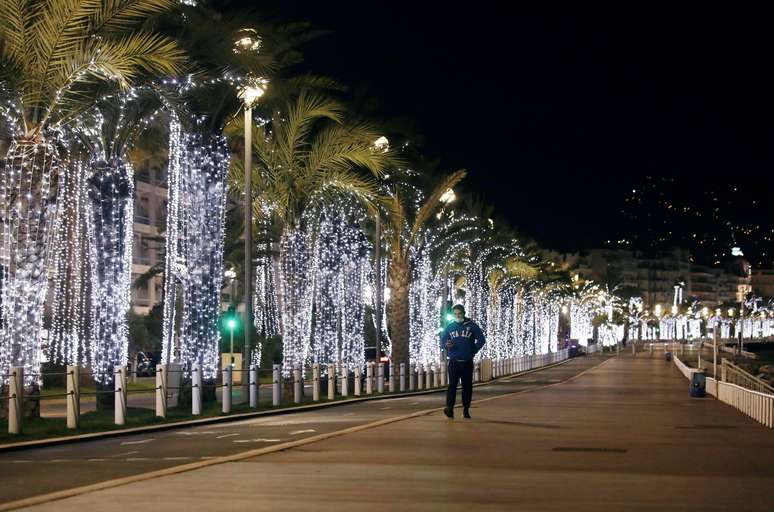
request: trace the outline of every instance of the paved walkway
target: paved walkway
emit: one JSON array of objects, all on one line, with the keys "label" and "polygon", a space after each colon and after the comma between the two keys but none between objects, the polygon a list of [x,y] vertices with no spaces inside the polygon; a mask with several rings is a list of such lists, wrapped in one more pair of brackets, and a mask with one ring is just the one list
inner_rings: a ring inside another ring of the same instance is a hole
[{"label": "paved walkway", "polygon": [[224,510],[466,510],[648,511],[659,510],[774,510],[774,433],[713,399],[689,399],[687,380],[661,358],[621,355],[571,380],[510,395],[491,396],[473,407],[474,420],[450,420],[435,412],[352,432],[278,452],[254,456],[236,456],[221,464],[80,495],[41,506],[33,510],[103,510],[120,505],[169,511]]}]

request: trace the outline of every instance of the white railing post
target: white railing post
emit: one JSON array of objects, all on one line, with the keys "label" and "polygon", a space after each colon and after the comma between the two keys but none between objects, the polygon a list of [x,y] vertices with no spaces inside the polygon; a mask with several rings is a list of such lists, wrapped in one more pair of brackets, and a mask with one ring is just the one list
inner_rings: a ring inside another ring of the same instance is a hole
[{"label": "white railing post", "polygon": [[249,406],[251,409],[255,409],[258,407],[259,395],[259,373],[257,365],[250,365],[249,372]]},{"label": "white railing post", "polygon": [[474,368],[474,376],[473,378],[474,382],[480,382],[481,380],[481,364],[480,362],[476,362]]},{"label": "white railing post", "polygon": [[202,381],[203,383],[202,375],[201,364],[195,363],[192,368],[192,415],[197,416],[201,414],[202,408]]},{"label": "white railing post", "polygon": [[301,370],[299,366],[296,366],[293,371],[294,395],[294,404],[301,404],[302,385],[301,380]]},{"label": "white railing post", "polygon": [[165,418],[167,414],[167,365],[161,364],[156,366],[156,401],[155,399],[156,413],[157,417]]},{"label": "white railing post", "polygon": [[313,382],[313,401],[316,402],[320,400],[320,367],[319,363],[315,363],[312,368]]},{"label": "white railing post", "polygon": [[341,385],[340,385],[342,397],[347,398],[348,396],[348,369],[346,366],[342,366],[340,370]]},{"label": "white railing post", "polygon": [[335,370],[335,364],[328,364],[328,373],[327,377],[328,389],[328,400],[333,401],[335,398],[335,388],[336,384],[335,381],[336,377]]},{"label": "white railing post", "polygon": [[366,395],[371,395],[373,392],[373,373],[374,367],[373,362],[368,362],[366,368]]},{"label": "white railing post", "polygon": [[416,388],[416,378],[415,365],[414,363],[410,363],[409,368],[409,391],[414,391]]},{"label": "white railing post", "polygon": [[447,376],[447,369],[445,361],[440,363],[441,387],[442,386],[446,386],[448,385]]},{"label": "white railing post", "polygon": [[80,395],[79,366],[67,366],[66,370],[67,402],[67,429],[77,429],[79,426],[80,412]]},{"label": "white railing post", "polygon": [[394,364],[390,363],[389,372],[389,392],[393,394],[396,390],[395,368]]},{"label": "white railing post", "polygon": [[428,364],[425,364],[425,384],[425,389],[431,389],[432,387],[432,366]]},{"label": "white railing post", "polygon": [[9,434],[20,434],[22,430],[23,404],[24,380],[24,367],[12,367],[9,382],[8,424],[8,430]]},{"label": "white railing post", "polygon": [[400,392],[405,392],[406,390],[406,367],[405,363],[400,363],[400,369],[399,367],[400,373],[399,378],[400,380],[399,385],[400,383],[399,388]]},{"label": "white railing post", "polygon": [[384,363],[379,362],[377,368],[377,392],[383,395],[384,391]]},{"label": "white railing post", "polygon": [[423,390],[424,388],[424,371],[423,373],[424,366],[421,362],[416,364],[417,380],[417,390]]},{"label": "white railing post", "polygon": [[362,394],[362,370],[359,365],[354,368],[354,395],[359,398]]},{"label": "white railing post", "polygon": [[114,397],[114,423],[117,425],[124,425],[126,421],[127,391],[126,389],[127,381],[127,371],[126,367],[120,367],[114,370],[114,388],[115,392]]},{"label": "white railing post", "polygon": [[222,413],[227,414],[231,413],[233,378],[233,367],[229,364],[222,370]]},{"label": "white railing post", "polygon": [[281,405],[281,365],[277,364],[273,364],[272,369],[272,405],[276,407]]},{"label": "white railing post", "polygon": [[433,387],[437,389],[440,385],[440,381],[439,368],[434,364],[430,367],[432,368],[433,376]]}]

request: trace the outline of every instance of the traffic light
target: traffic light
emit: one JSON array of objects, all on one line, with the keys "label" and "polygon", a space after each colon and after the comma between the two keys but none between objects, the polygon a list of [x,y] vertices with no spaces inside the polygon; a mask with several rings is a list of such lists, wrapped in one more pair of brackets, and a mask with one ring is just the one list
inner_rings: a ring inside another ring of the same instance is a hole
[{"label": "traffic light", "polygon": [[453,304],[451,300],[446,300],[441,315],[441,325],[445,328],[450,322],[454,321],[454,316],[452,308],[453,308]]}]

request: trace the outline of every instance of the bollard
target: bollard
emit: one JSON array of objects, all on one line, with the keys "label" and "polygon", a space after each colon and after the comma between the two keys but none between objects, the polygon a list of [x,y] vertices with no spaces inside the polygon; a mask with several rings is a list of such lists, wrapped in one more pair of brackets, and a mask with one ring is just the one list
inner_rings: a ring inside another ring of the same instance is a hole
[{"label": "bollard", "polygon": [[231,413],[232,395],[233,373],[233,367],[229,364],[222,370],[222,413],[227,414]]},{"label": "bollard", "polygon": [[446,365],[443,361],[440,365],[441,381],[441,386],[446,386],[448,385],[447,376],[447,367]]},{"label": "bollard", "polygon": [[341,384],[340,386],[341,390],[341,394],[344,398],[348,397],[348,368],[344,367],[341,370],[341,374],[340,376],[341,380]]},{"label": "bollard", "polygon": [[362,376],[362,370],[358,365],[354,371],[354,394],[356,397],[360,397],[362,393],[362,384],[361,380]]},{"label": "bollard", "polygon": [[315,363],[312,368],[313,380],[313,401],[316,402],[320,400],[320,367],[319,363]]},{"label": "bollard", "polygon": [[327,377],[328,387],[328,400],[335,400],[335,366],[332,364],[328,364],[328,373]]},{"label": "bollard", "polygon": [[390,364],[389,375],[389,392],[393,394],[396,390],[395,373],[395,366],[394,364]]},{"label": "bollard", "polygon": [[259,374],[257,365],[250,365],[249,374],[249,406],[251,409],[255,409],[258,407],[259,395]]},{"label": "bollard", "polygon": [[115,392],[114,409],[114,421],[115,425],[124,425],[126,421],[127,392],[126,388],[127,380],[127,367],[121,367],[114,370],[114,388]]},{"label": "bollard", "polygon": [[636,343],[633,342],[632,345],[632,355],[635,356],[636,356]]},{"label": "bollard", "polygon": [[158,417],[165,418],[167,414],[167,399],[166,401],[167,393],[167,365],[161,364],[156,366],[156,416]]},{"label": "bollard", "polygon": [[79,373],[79,366],[67,366],[66,372],[67,386],[67,429],[77,429],[79,426],[80,412],[80,396]]},{"label": "bollard", "polygon": [[192,415],[196,416],[201,414],[202,406],[202,372],[200,363],[194,363],[192,370]]},{"label": "bollard", "polygon": [[9,434],[20,434],[22,430],[23,402],[24,367],[12,367],[10,376],[9,385],[8,423],[8,430]]},{"label": "bollard", "polygon": [[417,385],[416,389],[419,390],[423,390],[424,388],[424,378],[423,365],[420,363],[416,365],[417,381]]},{"label": "bollard", "polygon": [[368,362],[366,368],[366,395],[371,395],[373,392],[373,371],[374,367],[372,362]]},{"label": "bollard", "polygon": [[481,373],[480,362],[476,362],[474,368],[474,382],[480,382],[481,378]]},{"label": "bollard", "polygon": [[383,395],[384,391],[384,363],[379,363],[377,367],[377,392]]},{"label": "bollard", "polygon": [[414,391],[416,388],[416,378],[415,367],[414,363],[410,363],[409,368],[409,391]]},{"label": "bollard", "polygon": [[297,366],[293,371],[294,393],[294,404],[300,404],[301,402],[302,383],[301,382],[301,369]]},{"label": "bollard", "polygon": [[425,369],[425,389],[430,389],[432,388],[433,370],[432,366],[428,364]]},{"label": "bollard", "polygon": [[405,392],[406,390],[406,368],[405,363],[400,363],[400,374],[399,378],[400,380],[400,384],[399,388],[400,392]]},{"label": "bollard", "polygon": [[272,367],[272,405],[276,407],[281,405],[281,365],[275,363]]}]

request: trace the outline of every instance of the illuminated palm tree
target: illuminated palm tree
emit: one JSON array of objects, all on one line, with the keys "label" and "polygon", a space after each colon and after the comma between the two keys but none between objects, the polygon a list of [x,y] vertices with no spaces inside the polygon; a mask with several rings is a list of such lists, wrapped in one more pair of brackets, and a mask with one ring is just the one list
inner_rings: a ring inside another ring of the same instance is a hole
[{"label": "illuminated palm tree", "polygon": [[57,146],[60,129],[94,104],[97,98],[92,88],[97,84],[110,83],[125,89],[142,74],[170,74],[179,72],[184,56],[172,40],[142,27],[147,18],[167,11],[175,5],[174,0],[53,0],[44,2],[33,0],[0,0],[0,71],[5,88],[13,93],[12,106],[14,137],[6,156],[6,168],[0,190],[3,227],[3,249],[1,265],[6,269],[8,285],[2,290],[5,326],[0,345],[0,373],[7,374],[8,367],[19,365],[33,371],[39,360],[41,313],[46,293],[46,261],[50,251],[51,225],[56,215],[57,178],[64,170]]}]

